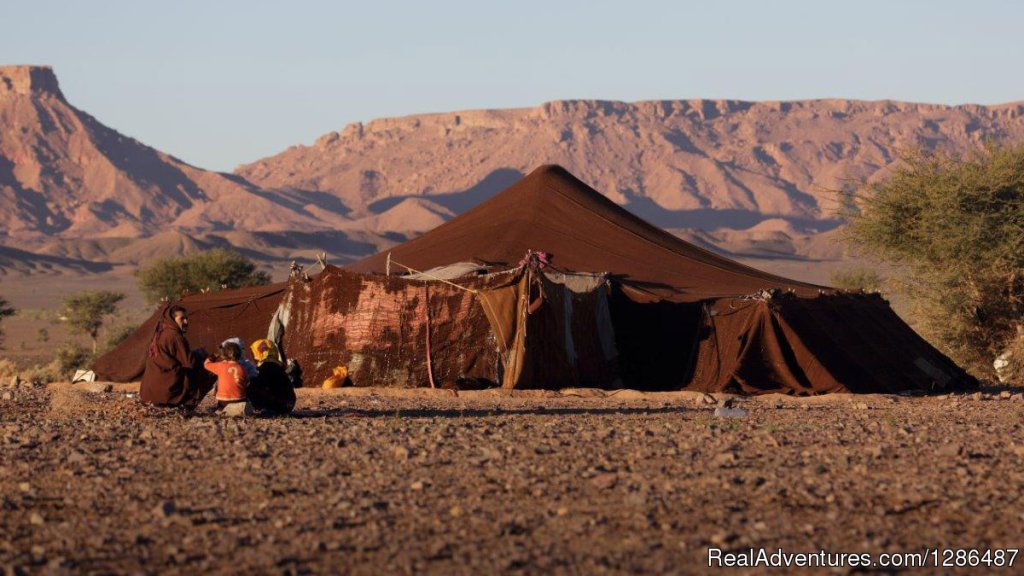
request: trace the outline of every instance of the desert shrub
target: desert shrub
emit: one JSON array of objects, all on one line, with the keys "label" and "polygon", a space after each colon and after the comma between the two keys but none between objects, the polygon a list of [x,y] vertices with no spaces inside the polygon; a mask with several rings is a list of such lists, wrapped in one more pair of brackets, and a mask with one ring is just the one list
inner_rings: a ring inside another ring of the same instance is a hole
[{"label": "desert shrub", "polygon": [[982,376],[992,376],[992,360],[1014,341],[1024,319],[1024,146],[1011,147],[989,146],[971,157],[955,157],[942,153],[913,152],[906,154],[888,178],[867,186],[847,198],[844,213],[850,223],[846,234],[855,244],[877,258],[900,265],[906,273],[889,287],[904,293],[924,335],[957,360]]},{"label": "desert shrub", "polygon": [[84,368],[93,360],[94,356],[89,350],[75,343],[71,343],[59,348],[56,353],[54,359],[57,369],[64,375],[69,375],[73,370]]},{"label": "desert shrub", "polygon": [[160,259],[137,271],[139,287],[151,305],[163,299],[176,299],[188,293],[195,293],[205,290],[218,290],[222,288],[235,288],[268,284],[270,280],[269,274],[257,270],[255,264],[249,259],[237,253],[222,249],[215,249],[189,256]]},{"label": "desert shrub", "polygon": [[9,304],[3,297],[0,297],[0,350],[3,346],[3,337],[4,335],[2,327],[2,320],[15,314],[16,310],[12,307]]},{"label": "desert shrub", "polygon": [[20,371],[20,378],[24,381],[45,384],[69,379],[70,373],[61,369],[59,360],[54,360],[46,364],[32,366],[26,369]]},{"label": "desert shrub", "polygon": [[45,364],[36,364],[28,366],[21,366],[9,359],[0,358],[0,382],[7,383],[15,376],[19,377],[21,381],[45,384],[53,382],[68,380],[76,369],[85,368],[93,358],[92,354],[82,346],[75,344],[70,344],[57,349],[54,358]]},{"label": "desert shrub", "polygon": [[19,317],[26,318],[34,322],[54,322],[59,318],[60,314],[59,310],[32,308],[24,308],[16,310]]},{"label": "desert shrub", "polygon": [[19,369],[15,362],[7,358],[0,358],[0,382],[5,381],[19,373]]},{"label": "desert shrub", "polygon": [[125,298],[123,293],[109,291],[96,291],[94,292],[85,292],[67,297],[64,301],[64,314],[68,325],[72,332],[82,334],[90,337],[92,341],[92,352],[96,354],[98,347],[98,334],[105,321],[105,317],[114,313],[119,302]]},{"label": "desert shrub", "polygon": [[863,290],[869,292],[876,292],[880,291],[884,282],[884,278],[875,271],[868,268],[853,268],[844,270],[834,270],[830,275],[830,285],[836,288],[847,290]]},{"label": "desert shrub", "polygon": [[110,329],[102,345],[97,353],[97,356],[111,350],[123,342],[136,328],[136,326],[128,325],[119,325]]}]

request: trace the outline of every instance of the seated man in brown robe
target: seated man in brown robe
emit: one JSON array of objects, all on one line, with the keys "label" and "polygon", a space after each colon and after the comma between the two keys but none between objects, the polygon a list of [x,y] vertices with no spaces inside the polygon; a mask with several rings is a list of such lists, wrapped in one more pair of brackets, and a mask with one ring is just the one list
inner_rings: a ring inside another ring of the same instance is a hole
[{"label": "seated man in brown robe", "polygon": [[195,408],[212,386],[213,382],[209,375],[201,368],[205,354],[201,351],[192,351],[185,336],[188,326],[188,313],[183,307],[174,305],[167,308],[161,321],[158,325],[149,349],[140,391],[140,400],[144,403],[167,407]]}]

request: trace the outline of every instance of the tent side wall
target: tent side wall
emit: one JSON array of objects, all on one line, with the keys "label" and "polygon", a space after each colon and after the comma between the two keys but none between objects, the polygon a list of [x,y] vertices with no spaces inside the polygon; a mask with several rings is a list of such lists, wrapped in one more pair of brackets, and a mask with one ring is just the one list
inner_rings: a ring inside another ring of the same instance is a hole
[{"label": "tent side wall", "polygon": [[775,392],[799,395],[808,395],[835,392],[890,392],[962,388],[972,386],[975,380],[915,333],[879,296],[836,294],[809,299],[786,295],[774,298],[722,299],[709,303],[693,379],[686,388],[711,392],[724,391],[748,394]]},{"label": "tent side wall", "polygon": [[[429,387],[432,378],[437,387],[461,389],[502,385],[510,388],[621,387],[617,367],[618,357],[607,298],[607,281],[600,275],[551,276],[515,269],[495,274],[457,279],[459,286],[446,282],[360,274],[330,267],[313,281],[293,280],[281,308],[287,310],[287,321],[279,343],[284,354],[300,363],[305,386],[319,386],[339,367],[346,367],[350,386]],[[530,312],[522,303],[533,300],[538,306]]]},{"label": "tent side wall", "polygon": [[959,388],[973,385],[976,381],[947,357],[921,337],[895,313],[885,300],[877,295],[835,294],[808,300],[785,298],[778,307],[778,314],[793,331],[800,334],[811,352],[826,361],[835,377],[844,382],[850,392],[898,392],[908,390],[935,390]]},{"label": "tent side wall", "polygon": [[330,267],[312,281],[294,280],[289,286],[285,304],[291,308],[280,344],[285,355],[299,362],[305,386],[320,386],[336,367],[345,366],[351,386],[428,387],[432,376],[436,386],[450,388],[471,386],[480,379],[492,383],[499,381],[497,342],[475,294],[441,282],[416,282],[393,277],[361,275]]},{"label": "tent side wall", "polygon": [[144,371],[147,354],[161,316],[161,311],[157,310],[145,321],[114,348],[95,360],[90,367],[95,373],[98,379],[113,382],[130,382],[140,380]]},{"label": "tent side wall", "polygon": [[266,337],[269,324],[283,297],[285,285],[280,284],[263,291],[247,292],[251,289],[240,289],[229,302],[208,302],[183,300],[182,304],[189,310],[189,325],[187,336],[192,349],[204,348],[212,354],[225,339],[238,336],[243,339],[247,345],[258,339]]},{"label": "tent side wall", "polygon": [[[286,284],[281,283],[270,285],[186,296],[177,303],[189,310],[189,328],[186,336],[193,349],[204,348],[212,353],[222,341],[233,336],[241,337],[248,343],[266,336],[269,323],[283,296]],[[157,311],[115,348],[95,360],[91,367],[99,379],[115,382],[125,382],[138,381],[142,377],[150,344],[161,316],[162,309]]]},{"label": "tent side wall", "polygon": [[761,300],[746,300],[724,299],[707,303],[693,378],[686,388],[708,392],[724,391],[745,394],[778,393],[803,395],[847,391],[842,383],[835,380],[827,368],[815,357],[806,350],[801,339],[780,322],[768,302]]}]

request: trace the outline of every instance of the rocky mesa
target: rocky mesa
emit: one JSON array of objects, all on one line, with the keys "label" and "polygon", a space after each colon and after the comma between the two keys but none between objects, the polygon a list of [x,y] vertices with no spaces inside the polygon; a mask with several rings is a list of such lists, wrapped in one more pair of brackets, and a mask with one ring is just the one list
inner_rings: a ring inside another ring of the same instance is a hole
[{"label": "rocky mesa", "polygon": [[295,146],[277,155],[239,168],[236,173],[254,184],[275,189],[325,193],[340,198],[357,218],[386,218],[394,211],[427,211],[436,206],[458,213],[543,163],[560,164],[610,198],[657,225],[728,252],[757,255],[839,257],[835,244],[822,236],[841,224],[836,215],[838,189],[882,176],[904,151],[915,147],[967,153],[988,142],[1024,141],[1024,102],[999,106],[918,104],[889,101],[824,100],[777,102],[685,100],[640,102],[560,101],[525,109],[470,111],[377,120],[326,134],[310,146]]}]

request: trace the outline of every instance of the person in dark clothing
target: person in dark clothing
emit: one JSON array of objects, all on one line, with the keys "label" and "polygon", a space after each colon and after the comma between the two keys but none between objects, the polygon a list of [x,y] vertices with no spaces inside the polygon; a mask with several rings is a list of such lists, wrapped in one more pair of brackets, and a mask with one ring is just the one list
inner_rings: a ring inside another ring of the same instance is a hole
[{"label": "person in dark clothing", "polygon": [[213,378],[201,367],[206,354],[202,350],[192,351],[185,336],[188,326],[188,314],[185,308],[175,305],[167,308],[157,327],[149,348],[140,389],[140,400],[144,403],[164,407],[174,407],[195,408],[213,385]]},{"label": "person in dark clothing", "polygon": [[249,384],[247,391],[248,398],[254,409],[262,412],[280,414],[287,414],[293,410],[296,400],[294,389],[282,363],[281,357],[276,345],[268,340],[262,339],[254,342],[251,346],[253,356],[257,363],[258,374]]}]

